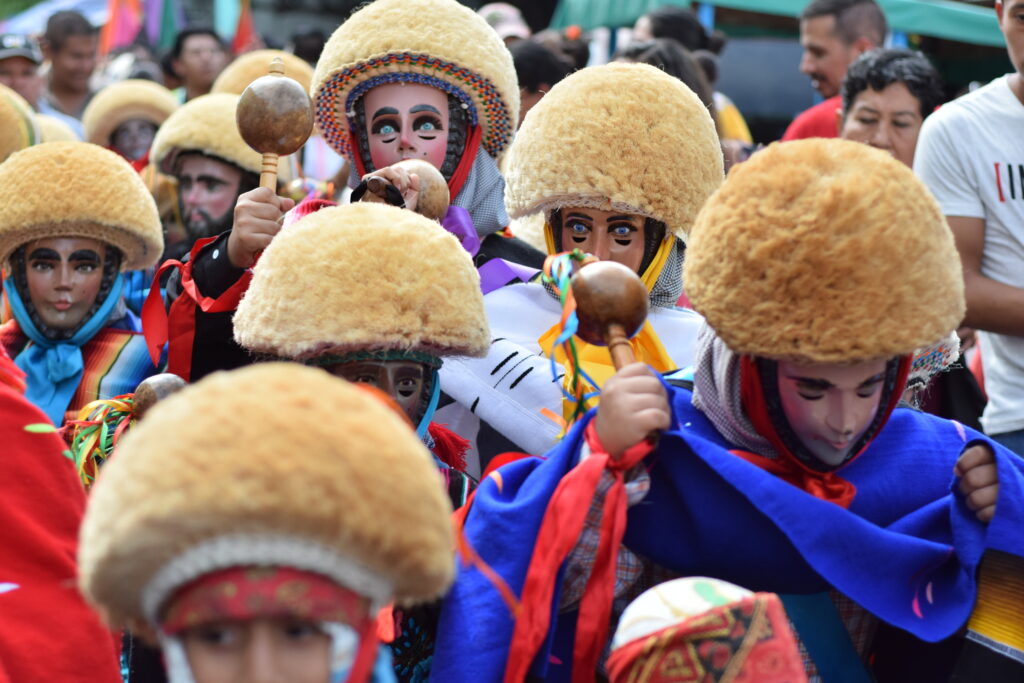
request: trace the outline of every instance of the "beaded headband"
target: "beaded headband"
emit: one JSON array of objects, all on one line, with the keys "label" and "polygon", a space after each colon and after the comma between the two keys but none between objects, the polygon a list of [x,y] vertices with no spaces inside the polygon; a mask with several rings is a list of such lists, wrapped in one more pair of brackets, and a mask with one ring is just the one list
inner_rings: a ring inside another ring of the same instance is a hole
[{"label": "beaded headband", "polygon": [[[406,82],[430,85],[456,97],[470,113],[471,124],[482,126],[482,146],[492,157],[497,156],[509,143],[512,133],[512,125],[508,109],[496,87],[487,79],[466,68],[425,54],[397,53],[371,58],[342,69],[325,81],[315,96],[315,120],[324,138],[333,149],[349,159],[353,158],[349,132],[355,102],[371,88],[385,83]],[[344,107],[338,106],[344,96]]]}]

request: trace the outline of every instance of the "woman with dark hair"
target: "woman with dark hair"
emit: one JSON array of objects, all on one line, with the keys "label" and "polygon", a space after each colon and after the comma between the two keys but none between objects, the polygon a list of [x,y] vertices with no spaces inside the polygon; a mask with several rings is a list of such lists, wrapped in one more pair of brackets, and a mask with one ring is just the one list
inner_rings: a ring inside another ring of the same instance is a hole
[{"label": "woman with dark hair", "polygon": [[617,52],[612,61],[632,62],[652,65],[677,78],[685,84],[697,95],[707,108],[713,119],[717,121],[717,117],[712,88],[699,65],[687,49],[675,40],[668,38],[657,38],[643,42],[634,42]]},{"label": "woman with dark hair", "polygon": [[896,158],[907,165],[912,166],[918,135],[925,119],[944,101],[941,76],[923,54],[901,49],[876,49],[863,54],[850,66],[841,88],[843,104],[839,119],[840,137],[865,143],[889,152]]},{"label": "woman with dark hair", "polygon": [[644,41],[659,38],[669,38],[679,42],[682,46],[691,51],[707,49],[711,47],[709,34],[694,14],[686,8],[674,6],[662,6],[640,17],[634,25],[634,39]]}]

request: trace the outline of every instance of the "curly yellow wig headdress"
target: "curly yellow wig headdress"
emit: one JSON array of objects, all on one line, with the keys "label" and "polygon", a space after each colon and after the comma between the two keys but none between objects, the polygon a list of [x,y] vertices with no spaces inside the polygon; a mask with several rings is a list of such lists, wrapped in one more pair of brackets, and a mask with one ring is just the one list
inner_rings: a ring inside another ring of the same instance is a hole
[{"label": "curly yellow wig headdress", "polygon": [[283,566],[318,573],[371,599],[379,607],[393,599],[405,603],[434,599],[448,587],[454,574],[451,507],[439,483],[432,457],[400,416],[366,391],[316,369],[285,363],[265,363],[230,372],[216,373],[158,403],[124,438],[96,481],[81,529],[78,561],[81,592],[115,625],[143,622],[156,624],[175,590],[210,572],[236,567]]},{"label": "curly yellow wig headdress", "polygon": [[695,307],[731,350],[737,353],[800,362],[843,363],[909,354],[941,339],[960,324],[965,308],[961,265],[949,227],[934,198],[909,168],[885,153],[863,144],[840,140],[815,139],[772,145],[736,168],[703,208],[693,228],[686,256],[685,291]]},{"label": "curly yellow wig headdress", "polygon": [[640,64],[616,63],[579,70],[554,86],[528,113],[505,159],[506,207],[513,218],[570,206],[622,211],[652,218],[665,224],[669,232],[684,240],[701,206],[723,180],[723,156],[713,120],[703,103],[684,83],[654,67]]},{"label": "curly yellow wig headdress", "polygon": [[434,86],[459,99],[468,112],[471,123],[482,127],[482,147],[492,156],[497,157],[511,139],[518,119],[519,87],[511,56],[501,39],[482,17],[454,0],[377,0],[356,12],[335,31],[328,41],[316,65],[311,92],[314,101],[316,125],[330,146],[344,156],[352,158],[354,152],[350,143],[351,118],[355,101],[375,85],[393,82],[421,83]]},{"label": "curly yellow wig headdress", "polygon": [[381,204],[359,203],[319,210],[283,230],[265,251],[254,270],[253,280],[234,317],[235,340],[251,351],[302,361],[325,353],[340,354],[362,351],[416,351],[439,357],[454,355],[484,356],[490,341],[477,270],[457,239],[434,222],[413,212]]},{"label": "curly yellow wig headdress", "polygon": [[[139,270],[155,265],[163,250],[162,227],[154,200],[141,179],[128,162],[115,153],[94,144],[82,142],[49,142],[30,147],[14,154],[0,166],[0,263],[4,263],[18,247],[30,241],[49,237],[74,236],[93,238],[117,247],[123,255],[122,267],[127,270]],[[60,179],[60,188],[45,192],[39,188],[53,188],[55,179]]]}]

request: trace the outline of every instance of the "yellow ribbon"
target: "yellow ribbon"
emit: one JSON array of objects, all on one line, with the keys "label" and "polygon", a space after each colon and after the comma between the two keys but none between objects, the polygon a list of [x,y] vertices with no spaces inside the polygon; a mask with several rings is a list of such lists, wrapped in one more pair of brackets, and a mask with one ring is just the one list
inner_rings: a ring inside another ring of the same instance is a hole
[{"label": "yellow ribbon", "polygon": [[[676,369],[676,365],[658,337],[650,322],[646,321],[638,334],[629,341],[638,362],[646,363],[660,373]],[[601,386],[616,372],[607,347],[588,344],[576,335],[575,340],[580,367],[596,382]],[[566,371],[562,384],[570,394],[572,381],[571,366],[562,347],[554,344],[561,331],[561,321],[539,336],[538,343],[545,354],[549,357],[554,353],[554,358]],[[653,289],[675,245],[675,236],[666,235],[652,261],[640,278],[649,293]],[[556,253],[552,230],[550,224],[545,224],[545,238],[549,253]],[[563,398],[563,419],[568,421],[574,413],[574,403]],[[587,401],[588,409],[598,404],[598,396]],[[585,393],[593,392],[596,388],[587,386]]]}]

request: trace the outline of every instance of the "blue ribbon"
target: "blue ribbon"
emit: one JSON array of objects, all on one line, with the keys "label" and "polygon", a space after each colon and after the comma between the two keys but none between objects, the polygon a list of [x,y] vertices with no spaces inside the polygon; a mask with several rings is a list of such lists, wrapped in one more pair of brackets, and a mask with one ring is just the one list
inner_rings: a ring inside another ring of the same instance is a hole
[{"label": "blue ribbon", "polygon": [[69,340],[49,340],[36,328],[11,278],[5,279],[3,285],[15,319],[30,342],[15,359],[15,363],[26,373],[26,398],[42,410],[56,426],[60,426],[73,396],[79,385],[84,372],[84,365],[81,347],[104,327],[121,296],[124,285],[123,274],[119,273],[115,279],[108,295],[100,307]]},{"label": "blue ribbon", "polygon": [[[527,283],[539,270],[497,258],[493,258],[478,268],[482,293],[486,294],[503,286],[515,278]],[[478,254],[481,243],[469,212],[464,208],[452,204],[441,221],[442,227],[458,239],[465,250],[474,258]]]},{"label": "blue ribbon", "polygon": [[441,391],[440,387],[439,370],[436,368],[432,368],[432,393],[426,410],[416,430],[418,435],[421,440],[425,437],[430,424],[438,405]]}]

